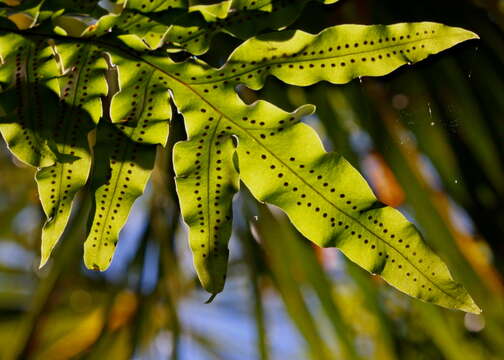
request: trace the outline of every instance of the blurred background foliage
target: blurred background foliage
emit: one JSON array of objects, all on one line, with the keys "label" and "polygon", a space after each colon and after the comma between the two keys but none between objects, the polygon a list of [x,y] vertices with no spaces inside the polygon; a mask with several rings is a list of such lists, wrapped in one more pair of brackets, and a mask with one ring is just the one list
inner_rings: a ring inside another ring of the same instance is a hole
[{"label": "blurred background foliage", "polygon": [[[291,27],[317,32],[329,25],[344,23],[370,24],[430,20],[477,31],[482,40],[470,42],[412,67],[405,67],[382,79],[364,78],[343,86],[320,84],[305,88],[291,88],[272,78],[261,92],[238,89],[246,103],[262,97],[290,111],[305,102],[317,105],[317,114],[304,119],[320,132],[327,148],[341,153],[368,178],[381,202],[400,208],[423,232],[428,243],[447,262],[455,278],[466,286],[484,312],[479,316],[443,309],[411,299],[348,262],[336,249],[316,249],[294,229],[278,209],[255,203],[244,187],[235,202],[235,230],[231,243],[230,272],[225,290],[211,305],[204,305],[207,294],[199,288],[191,263],[185,228],[179,216],[169,149],[158,152],[158,165],[145,195],[136,203],[120,241],[111,268],[103,273],[88,272],[82,265],[82,248],[89,205],[83,200],[75,207],[70,226],[49,265],[38,270],[40,237],[43,214],[38,203],[33,171],[9,156],[2,141],[0,148],[0,359],[368,359],[504,359],[504,291],[502,277],[504,270],[504,158],[504,0],[447,0],[399,1],[345,0],[329,7],[310,2],[303,16]],[[223,34],[213,40],[214,49],[203,58],[217,67],[239,42]],[[185,137],[180,117],[172,122],[171,144]]]}]

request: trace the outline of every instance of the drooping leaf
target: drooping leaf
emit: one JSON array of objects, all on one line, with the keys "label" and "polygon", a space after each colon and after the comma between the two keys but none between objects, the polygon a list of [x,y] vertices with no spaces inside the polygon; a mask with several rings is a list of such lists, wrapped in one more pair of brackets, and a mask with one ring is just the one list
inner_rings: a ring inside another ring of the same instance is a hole
[{"label": "drooping leaf", "polygon": [[41,256],[41,267],[47,262],[52,250],[61,236],[68,221],[73,200],[76,194],[86,183],[90,172],[92,159],[88,143],[87,135],[95,126],[102,114],[102,106],[101,97],[107,94],[107,86],[104,75],[106,67],[105,61],[101,56],[101,50],[95,46],[88,44],[63,43],[56,46],[61,65],[61,71],[65,74],[58,79],[61,95],[59,107],[52,109],[55,120],[55,127],[52,134],[59,157],[58,161],[53,165],[39,169],[36,175],[40,198],[47,220],[42,231]]},{"label": "drooping leaf", "polygon": [[[297,259],[293,259],[292,249],[295,245],[290,243],[286,246],[282,246],[289,240],[299,240],[290,238],[284,227],[275,220],[267,210],[260,207],[253,213],[258,213],[259,221],[253,221],[249,224],[253,229],[254,235],[258,237],[267,255],[268,265],[277,290],[282,298],[286,309],[290,315],[294,324],[305,340],[309,348],[309,358],[327,360],[335,357],[335,353],[329,350],[329,342],[320,332],[316,324],[318,319],[310,311],[304,290],[309,286],[305,280],[305,272],[309,271],[306,263],[300,264]],[[338,352],[339,357],[354,359],[351,353]],[[304,255],[298,251],[296,255]]]},{"label": "drooping leaf", "polygon": [[195,111],[185,115],[188,122],[205,121],[209,124],[204,127],[193,128],[193,132],[189,134],[189,140],[176,144],[174,151],[174,157],[177,191],[180,199],[182,214],[186,223],[189,227],[189,241],[194,257],[195,267],[203,286],[208,292],[215,294],[222,291],[225,279],[229,252],[227,246],[231,232],[232,222],[232,200],[239,187],[238,174],[233,164],[234,146],[232,138],[226,131],[221,117],[215,118],[213,113],[208,114]]},{"label": "drooping leaf", "polygon": [[[280,271],[285,272],[285,280],[283,284],[287,281],[292,282],[293,289],[309,286],[313,289],[327,318],[333,327],[341,350],[341,358],[359,359],[353,347],[354,338],[339,309],[335,306],[333,293],[338,291],[336,285],[329,280],[324,272],[322,264],[318,261],[315,250],[310,244],[295,233],[286,221],[279,221],[266,206],[260,204],[254,212],[258,214],[257,221],[250,221],[260,241],[264,246],[267,252],[270,265],[273,271],[280,275]],[[302,327],[306,326],[303,320],[296,325],[303,331]],[[291,301],[289,294],[284,294],[284,301]],[[275,253],[282,258],[282,262],[275,259]],[[299,287],[299,282],[303,282],[303,286]]]},{"label": "drooping leaf", "polygon": [[109,266],[116,247],[120,231],[124,225],[134,202],[143,192],[153,168],[156,152],[156,146],[132,141],[129,137],[135,137],[140,131],[141,126],[132,126],[112,124],[104,120],[99,123],[97,134],[97,140],[94,152],[101,155],[95,159],[94,171],[91,183],[91,189],[94,199],[87,238],[84,245],[84,263],[90,269],[105,271]]},{"label": "drooping leaf", "polygon": [[[229,239],[231,223],[231,200],[238,187],[238,176],[233,166],[232,157],[235,150],[230,135],[235,135],[240,126],[250,129],[260,130],[273,128],[280,122],[284,123],[298,121],[300,117],[313,111],[313,107],[309,106],[300,109],[294,113],[287,113],[268,103],[261,101],[250,107],[245,107],[235,93],[227,90],[212,89],[215,99],[221,99],[217,104],[199,96],[197,92],[183,81],[170,76],[168,85],[174,93],[177,107],[184,115],[189,141],[176,144],[174,151],[174,159],[177,176],[177,187],[184,219],[190,230],[189,239],[198,276],[204,287],[214,295],[223,289],[228,254],[227,243]],[[164,68],[176,75],[196,73],[203,70],[197,65],[185,64],[175,64],[166,59],[156,63],[157,58],[148,57],[158,68]],[[240,122],[238,129],[229,119],[229,114]],[[208,89],[200,89],[202,94],[209,93]]]},{"label": "drooping leaf", "polygon": [[103,121],[99,125],[97,133],[97,142],[94,152],[100,156],[95,161],[95,168],[91,186],[94,197],[94,204],[91,216],[88,235],[85,245],[84,259],[87,267],[103,271],[108,268],[118,240],[120,230],[124,226],[133,203],[143,192],[154,165],[157,144],[165,145],[168,134],[168,121],[171,116],[168,91],[164,86],[166,79],[156,70],[132,59],[113,53],[112,60],[118,69],[121,91],[114,95],[111,105],[111,118],[113,124]]},{"label": "drooping leaf", "polygon": [[452,109],[451,111],[446,111],[446,116],[452,119],[453,123],[457,122],[457,132],[460,139],[471,149],[478,163],[482,164],[481,169],[490,180],[499,192],[504,192],[503,179],[504,169],[499,159],[498,150],[494,143],[485,140],[490,138],[490,129],[485,127],[484,122],[477,120],[484,118],[483,109],[474,101],[464,75],[452,61],[443,60],[439,65],[439,69],[446,75],[447,83],[454,86],[449,92],[436,89],[445,106]]},{"label": "drooping leaf", "polygon": [[52,137],[54,126],[53,109],[57,107],[58,99],[57,77],[59,73],[51,48],[42,37],[31,39],[22,37],[16,34],[0,34],[0,54],[4,62],[0,66],[0,83],[2,90],[0,98],[0,105],[5,115],[0,120],[0,131],[7,143],[11,152],[20,160],[33,166],[40,167],[48,166],[54,163],[57,156]]}]

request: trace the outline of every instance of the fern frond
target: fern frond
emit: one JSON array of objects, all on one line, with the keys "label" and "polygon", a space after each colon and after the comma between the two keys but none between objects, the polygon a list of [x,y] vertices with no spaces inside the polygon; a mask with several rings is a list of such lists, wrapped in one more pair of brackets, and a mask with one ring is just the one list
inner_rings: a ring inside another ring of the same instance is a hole
[{"label": "fern frond", "polygon": [[[0,129],[14,155],[28,164],[38,167],[37,178],[42,204],[48,219],[43,231],[42,264],[46,261],[65,228],[74,195],[88,180],[92,161],[87,136],[97,123],[91,189],[94,200],[85,247],[84,259],[87,267],[103,271],[109,267],[121,231],[135,200],[143,193],[154,165],[157,145],[166,145],[172,101],[183,115],[188,138],[173,147],[177,189],[197,272],[204,287],[213,296],[223,290],[228,258],[228,243],[231,232],[232,201],[241,180],[258,200],[276,205],[285,211],[296,228],[314,243],[326,247],[337,247],[353,261],[410,296],[443,306],[476,313],[480,311],[464,288],[454,281],[443,261],[428,248],[417,229],[396,210],[379,203],[363,177],[340,155],[326,152],[314,130],[300,121],[315,109],[308,104],[290,113],[262,100],[245,105],[234,90],[238,84],[259,90],[270,75],[292,85],[306,86],[321,81],[342,84],[358,77],[385,75],[406,64],[411,64],[477,36],[469,31],[429,22],[383,26],[343,25],[329,28],[316,35],[290,30],[255,37],[246,41],[234,51],[223,66],[217,69],[193,57],[182,63],[174,62],[162,52],[165,40],[171,42],[170,49],[204,54],[214,33],[222,30],[243,39],[267,28],[280,28],[291,23],[308,0],[290,2],[264,1],[225,1],[210,5],[196,1],[127,1],[125,11],[102,16],[95,27],[76,23],[71,14],[53,18],[55,37],[35,32],[23,36],[12,33],[0,35],[0,83],[3,92],[0,102],[4,114]],[[103,52],[117,71],[118,93],[108,93],[104,75],[106,67]],[[102,116],[102,96],[112,97],[107,116]],[[117,38],[128,46],[118,45]]]},{"label": "fern frond", "polygon": [[301,86],[307,86],[323,80],[336,84],[343,84],[361,76],[383,76],[402,66],[415,63],[464,41],[479,38],[475,33],[459,28],[449,27],[442,24],[429,22],[403,23],[391,25],[341,25],[328,28],[315,35],[300,31],[283,31],[259,36],[246,41],[233,52],[224,66],[203,77],[199,77],[192,83],[224,86],[232,86],[241,83],[253,89],[259,89],[267,76],[272,75],[289,84]]},{"label": "fern frond", "polygon": [[[472,32],[431,23],[420,23],[407,25],[400,24],[389,26],[341,26],[328,29],[318,35],[312,35],[301,32],[281,32],[274,35],[251,39],[237,49],[222,68],[214,70],[202,62],[177,64],[165,59],[146,56],[145,60],[170,75],[167,86],[172,90],[178,107],[185,116],[186,126],[196,133],[208,124],[198,112],[219,119],[224,134],[238,137],[238,158],[241,178],[257,199],[279,206],[287,213],[295,226],[308,238],[321,246],[337,246],[351,259],[370,272],[381,275],[386,281],[411,296],[443,306],[473,312],[480,311],[463,287],[454,281],[443,262],[426,246],[417,230],[396,210],[379,204],[366,182],[351,165],[338,155],[325,152],[315,132],[309,126],[299,123],[298,117],[284,112],[268,103],[259,101],[250,106],[243,104],[234,91],[235,84],[244,83],[253,88],[259,88],[270,73],[286,82],[298,85],[308,85],[321,80],[342,83],[357,77],[383,75],[406,63],[420,60],[462,41],[476,37]],[[209,263],[199,274],[212,274],[216,283],[222,275],[220,269],[215,273]],[[258,60],[246,64],[241,59],[246,51]],[[355,49],[361,47],[359,63],[350,61],[357,56]],[[198,194],[193,194],[192,203],[197,203]],[[304,114],[308,111],[302,107],[297,113]],[[340,66],[331,66],[335,58]],[[294,64],[304,68],[294,70]],[[344,39],[340,46],[337,39]]]},{"label": "fern frond", "polygon": [[53,165],[39,169],[36,175],[40,198],[47,220],[42,231],[41,256],[41,267],[47,262],[52,250],[63,233],[69,218],[73,200],[76,194],[87,182],[91,167],[92,159],[88,142],[88,135],[95,127],[102,114],[102,106],[101,97],[107,94],[107,86],[104,75],[107,65],[101,54],[102,50],[95,46],[88,44],[61,43],[56,46],[61,70],[65,74],[58,78],[61,96],[59,106],[53,110],[55,125],[52,135],[59,155],[58,161]]}]

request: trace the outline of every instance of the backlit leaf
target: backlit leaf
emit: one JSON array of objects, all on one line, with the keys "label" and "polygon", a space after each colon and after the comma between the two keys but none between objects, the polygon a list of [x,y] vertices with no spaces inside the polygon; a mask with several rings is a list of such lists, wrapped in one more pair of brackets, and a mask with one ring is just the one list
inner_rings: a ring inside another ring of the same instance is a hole
[{"label": "backlit leaf", "polygon": [[[234,92],[234,85],[242,83],[258,89],[270,73],[289,83],[307,85],[321,80],[342,83],[359,76],[383,75],[410,61],[417,61],[466,39],[475,38],[473,33],[432,23],[387,26],[343,26],[331,28],[318,35],[312,35],[301,32],[285,32],[250,40],[238,48],[222,68],[213,71],[203,63],[174,64],[154,57],[145,58],[172,75],[168,83],[183,114],[200,111],[221,121],[225,133],[237,136],[240,177],[257,199],[274,204],[286,211],[294,225],[308,238],[321,246],[336,246],[355,262],[372,273],[379,274],[388,282],[409,295],[444,306],[475,312],[480,311],[462,286],[453,281],[444,263],[426,246],[416,228],[397,211],[378,203],[366,182],[350,164],[339,155],[325,152],[317,135],[309,126],[299,123],[298,116],[312,112],[309,108],[302,108],[293,116],[261,100],[250,106],[245,106]],[[207,124],[201,117],[186,116],[186,125],[190,128]],[[246,51],[258,59],[246,64],[240,59]],[[213,273],[211,267],[207,270],[216,279],[223,277],[220,271]],[[336,58],[339,65],[332,66]],[[349,41],[350,35],[357,40]],[[352,62],[358,55],[360,60]],[[365,50],[355,50],[362,46]],[[267,52],[270,57],[262,57]]]},{"label": "backlit leaf", "polygon": [[94,171],[91,184],[91,189],[94,199],[87,238],[84,245],[84,261],[86,266],[91,269],[103,271],[108,268],[112,259],[118,239],[120,231],[124,225],[134,202],[143,192],[153,168],[156,152],[156,145],[142,144],[132,141],[129,137],[135,137],[140,131],[141,126],[132,126],[112,124],[102,120],[98,126],[97,141],[94,152],[101,155],[95,160]]},{"label": "backlit leaf", "polygon": [[[267,29],[280,29],[294,22],[308,1],[155,1],[130,0],[117,3],[116,11],[105,11],[96,1],[83,5],[83,14],[72,14],[61,8],[52,19],[55,36],[44,33],[48,27],[32,28],[27,38],[11,32],[0,36],[0,72],[2,119],[0,129],[12,152],[23,161],[38,168],[37,178],[42,204],[48,219],[43,231],[42,258],[43,264],[64,230],[75,193],[86,184],[90,172],[91,195],[94,201],[85,244],[84,260],[87,267],[103,271],[109,266],[122,228],[136,199],[143,193],[154,165],[157,145],[166,145],[172,102],[184,117],[187,139],[176,144],[173,150],[177,189],[197,272],[204,288],[214,296],[223,289],[228,258],[228,242],[231,232],[232,200],[241,180],[259,201],[273,204],[283,209],[300,232],[319,246],[337,247],[354,262],[411,296],[443,306],[478,313],[479,309],[464,288],[453,280],[443,261],[427,247],[417,229],[396,210],[379,203],[363,177],[340,155],[326,152],[314,130],[300,121],[315,109],[308,104],[290,113],[261,99],[246,105],[236,93],[237,86],[260,90],[269,74],[291,85],[307,86],[320,81],[342,84],[361,76],[383,76],[404,65],[417,62],[466,40],[477,38],[472,32],[431,22],[374,26],[352,25],[334,26],[314,35],[298,30],[286,30],[249,39],[236,49],[221,68],[214,68],[193,56],[180,63],[174,62],[164,51],[187,51],[195,55],[206,52],[213,34],[223,31],[244,40]],[[87,136],[99,121],[92,160]],[[46,4],[58,7],[59,0]],[[336,0],[320,1],[329,5]],[[106,78],[111,90],[107,94]]]},{"label": "backlit leaf", "polygon": [[300,31],[284,31],[259,36],[245,42],[233,52],[225,66],[211,74],[211,80],[199,79],[198,84],[205,82],[210,84],[226,81],[233,83],[243,83],[254,89],[260,88],[268,75],[272,75],[287,83],[300,86],[310,85],[323,80],[340,85],[361,76],[381,76],[387,74],[401,66],[421,61],[429,55],[437,53],[466,40],[478,38],[476,34],[460,28],[455,28],[436,23],[424,22],[422,23],[405,23],[386,26],[382,25],[342,25],[329,28],[316,35]]},{"label": "backlit leaf", "polygon": [[190,136],[190,140],[178,143],[174,149],[174,159],[176,174],[176,183],[181,205],[182,214],[186,223],[189,227],[189,239],[194,258],[195,267],[203,286],[208,292],[215,294],[223,290],[229,251],[227,246],[231,232],[232,222],[232,211],[231,206],[233,197],[239,187],[238,176],[233,163],[234,145],[232,139],[226,131],[221,118],[214,118],[215,114],[190,112],[186,117],[189,121],[205,121],[209,124],[203,128],[197,128]]},{"label": "backlit leaf", "polygon": [[101,96],[105,96],[107,92],[107,85],[105,81],[104,73],[106,66],[105,60],[101,56],[101,50],[89,44],[84,45],[68,43],[64,43],[57,46],[58,55],[61,60],[61,70],[66,74],[58,79],[61,95],[61,100],[54,117],[57,122],[52,134],[59,156],[58,160],[55,164],[37,170],[36,177],[40,199],[47,219],[42,232],[41,259],[41,267],[45,264],[49,257],[53,248],[62,234],[68,221],[73,200],[76,194],[86,183],[90,172],[92,159],[88,143],[87,135],[95,126],[102,114]]},{"label": "backlit leaf", "polygon": [[126,221],[133,203],[143,192],[154,165],[157,144],[165,145],[168,134],[168,122],[171,117],[171,111],[168,92],[164,85],[165,80],[158,71],[128,57],[124,57],[114,53],[111,59],[118,68],[121,91],[114,96],[111,105],[111,118],[113,124],[103,121],[99,125],[97,133],[97,142],[94,152],[100,156],[95,161],[95,167],[91,185],[94,196],[94,204],[91,216],[88,235],[85,245],[84,259],[87,267],[103,271],[108,268],[117,243],[120,231]]},{"label": "backlit leaf", "polygon": [[54,127],[53,110],[58,104],[58,90],[56,77],[60,74],[51,48],[44,38],[27,39],[15,34],[2,34],[0,38],[0,53],[4,62],[0,67],[0,84],[3,90],[0,99],[0,104],[5,115],[0,121],[0,130],[9,147],[10,151],[20,160],[33,166],[40,167],[51,165],[56,159],[54,144],[51,131]]}]

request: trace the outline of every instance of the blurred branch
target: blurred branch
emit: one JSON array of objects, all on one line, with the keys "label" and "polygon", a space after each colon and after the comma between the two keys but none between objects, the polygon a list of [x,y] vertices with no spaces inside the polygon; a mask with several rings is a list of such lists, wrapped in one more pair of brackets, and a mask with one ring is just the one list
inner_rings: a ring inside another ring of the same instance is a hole
[{"label": "blurred branch", "polygon": [[[267,207],[264,205],[257,204],[258,217],[260,220],[252,223],[259,237],[267,255],[268,264],[271,270],[275,284],[285,304],[287,311],[306,341],[310,350],[311,357],[315,359],[331,359],[330,351],[327,345],[323,339],[313,317],[308,308],[300,288],[301,277],[304,269],[294,266],[285,241],[288,236],[281,226],[275,221]],[[244,211],[249,221],[253,221],[251,214],[251,209],[245,207]]]},{"label": "blurred branch", "polygon": [[73,269],[77,268],[76,264],[80,264],[79,254],[78,250],[82,243],[82,236],[85,232],[83,230],[89,209],[90,205],[89,197],[84,192],[69,223],[67,230],[60,240],[60,244],[55,250],[53,254],[53,261],[49,268],[48,274],[41,279],[33,297],[28,312],[24,315],[16,335],[16,340],[10,350],[10,353],[6,355],[6,360],[26,358],[30,352],[30,347],[37,327],[47,308],[50,298],[61,275],[71,267],[70,264],[74,264]]},{"label": "blurred branch", "polygon": [[261,273],[266,270],[261,261],[263,255],[260,248],[249,231],[241,230],[239,236],[239,237],[244,247],[245,252],[244,256],[248,267],[249,280],[252,288],[252,304],[256,328],[257,339],[256,342],[260,360],[269,360],[269,354],[268,341],[264,316],[264,307],[262,299],[262,292],[259,284]]}]

